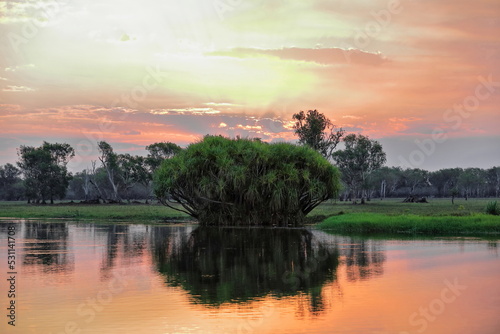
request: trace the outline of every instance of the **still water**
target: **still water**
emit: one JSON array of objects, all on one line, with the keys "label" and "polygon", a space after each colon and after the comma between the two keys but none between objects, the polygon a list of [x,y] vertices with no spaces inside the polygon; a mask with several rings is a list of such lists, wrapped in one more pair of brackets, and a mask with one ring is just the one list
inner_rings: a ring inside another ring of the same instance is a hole
[{"label": "still water", "polygon": [[[73,222],[4,221],[0,222],[0,304],[2,311],[0,333],[149,333],[387,333],[404,334],[411,333],[500,334],[500,241],[472,238],[406,239],[378,239],[332,235],[312,229],[270,229],[202,228],[190,225],[93,224]],[[15,327],[9,325],[8,308],[15,301]],[[15,250],[15,272],[8,267],[8,249]],[[8,243],[9,234],[15,239],[15,243]],[[16,297],[8,296],[13,287]]]}]

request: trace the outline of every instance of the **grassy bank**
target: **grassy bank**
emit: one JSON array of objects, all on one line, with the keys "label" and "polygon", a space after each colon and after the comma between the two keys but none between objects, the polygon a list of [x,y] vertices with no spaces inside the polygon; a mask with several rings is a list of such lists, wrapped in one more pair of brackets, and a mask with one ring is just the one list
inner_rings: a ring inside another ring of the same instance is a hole
[{"label": "grassy bank", "polygon": [[[395,233],[418,233],[435,234],[439,233],[456,234],[474,231],[482,233],[489,232],[498,233],[500,222],[498,217],[482,215],[487,204],[492,199],[456,199],[454,206],[449,199],[431,199],[429,203],[402,203],[402,199],[388,199],[384,200],[373,200],[364,205],[355,205],[345,202],[327,202],[320,205],[307,216],[307,224],[314,224],[322,222],[319,226],[326,229],[343,233],[377,233],[382,232]],[[65,202],[52,205],[31,205],[24,202],[0,202],[0,217],[48,219],[59,218],[78,220],[144,222],[153,222],[178,221],[189,219],[187,215],[159,204],[106,204],[92,205],[72,204]]]},{"label": "grassy bank", "polygon": [[377,213],[351,213],[349,214],[343,214],[330,217],[321,222],[317,227],[331,232],[342,233],[368,234],[385,233],[435,235],[455,235],[466,234],[470,235],[481,234],[500,234],[500,216],[495,216],[477,213],[473,214],[457,216],[435,216],[430,215],[424,216],[412,214],[404,214],[392,215]]},{"label": "grassy bank", "polygon": [[159,222],[169,220],[183,220],[189,217],[181,212],[156,204],[122,204],[105,204],[91,205],[60,203],[52,205],[31,205],[24,202],[0,202],[0,217],[21,218],[31,218],[46,219],[55,218],[80,219],[128,221],[144,221]]},{"label": "grassy bank", "polygon": [[411,214],[424,216],[463,215],[468,215],[476,213],[484,213],[487,203],[495,199],[472,199],[466,200],[462,198],[456,199],[453,205],[450,199],[446,198],[441,199],[429,199],[429,203],[403,203],[401,199],[388,199],[382,200],[378,199],[374,199],[363,205],[354,205],[350,202],[346,202],[324,203],[317,207],[312,213],[316,215],[320,214],[329,216],[341,213],[378,213],[392,215]]}]

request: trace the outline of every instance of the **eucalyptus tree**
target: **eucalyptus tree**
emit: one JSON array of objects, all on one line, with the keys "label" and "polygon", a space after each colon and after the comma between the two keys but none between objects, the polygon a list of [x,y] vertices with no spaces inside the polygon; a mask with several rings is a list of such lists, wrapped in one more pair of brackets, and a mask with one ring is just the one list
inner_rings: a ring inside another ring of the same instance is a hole
[{"label": "eucalyptus tree", "polygon": [[340,187],[338,170],[317,152],[308,147],[284,143],[269,144],[254,140],[244,139],[233,140],[219,136],[207,136],[201,141],[190,145],[174,157],[163,161],[155,176],[155,193],[162,203],[174,209],[182,211],[199,220],[202,225],[263,225],[296,226],[302,224],[306,215],[320,203],[337,195]]},{"label": "eucalyptus tree", "polygon": [[71,176],[67,169],[67,165],[69,161],[75,154],[74,149],[68,144],[64,143],[62,144],[58,143],[52,144],[47,142],[43,142],[42,146],[37,148],[29,146],[21,146],[18,150],[19,160],[18,165],[24,175],[24,179],[28,200],[45,203],[49,198],[52,204],[55,198],[64,198]]},{"label": "eucalyptus tree", "polygon": [[373,190],[379,189],[380,198],[383,199],[394,194],[397,189],[401,184],[402,180],[402,169],[399,167],[390,167],[384,166],[375,170],[368,176],[370,185]]},{"label": "eucalyptus tree", "polygon": [[487,175],[487,179],[491,189],[494,195],[494,197],[500,197],[500,167],[492,167],[486,171]]},{"label": "eucalyptus tree", "polygon": [[306,114],[303,110],[292,116],[295,121],[295,125],[293,126],[295,133],[299,138],[299,143],[310,147],[318,152],[328,159],[339,143],[345,131],[342,128],[338,129],[332,123],[325,115],[315,110],[309,110]]},{"label": "eucalyptus tree", "polygon": [[461,190],[463,195],[466,200],[472,196],[478,197],[482,196],[485,186],[487,183],[487,176],[485,171],[479,168],[465,168],[458,178],[458,185]]},{"label": "eucalyptus tree", "polygon": [[402,174],[404,182],[409,189],[409,196],[412,196],[417,188],[417,187],[422,186],[427,186],[431,185],[429,178],[429,172],[425,170],[417,168],[409,169],[411,168],[403,170],[403,174]]},{"label": "eucalyptus tree", "polygon": [[117,162],[118,168],[120,175],[120,183],[124,189],[127,201],[130,201],[129,194],[129,190],[137,184],[145,184],[149,183],[149,174],[146,165],[144,157],[140,156],[133,156],[129,154],[121,154],[117,156]]},{"label": "eucalyptus tree", "polygon": [[7,200],[17,200],[23,196],[22,180],[20,177],[21,171],[13,165],[8,163],[3,166],[0,166],[0,199]]},{"label": "eucalyptus tree", "polygon": [[106,171],[109,183],[112,188],[112,199],[115,201],[121,201],[121,198],[119,194],[119,174],[118,155],[114,151],[110,144],[104,141],[100,141],[98,144],[98,149],[100,154],[99,159],[102,166]]},{"label": "eucalyptus tree", "polygon": [[163,160],[171,158],[180,152],[182,148],[176,144],[171,142],[160,142],[149,145],[145,148],[149,152],[146,158],[146,163],[150,169],[151,177],[156,170],[161,164]]},{"label": "eucalyptus tree", "polygon": [[437,195],[441,197],[452,195],[453,190],[457,187],[458,178],[463,171],[463,169],[459,168],[447,168],[445,169],[441,169],[437,171],[429,173],[429,180],[431,184],[435,187],[437,191]]},{"label": "eucalyptus tree", "polygon": [[360,134],[350,134],[343,138],[345,145],[345,149],[334,152],[332,157],[342,174],[342,178],[351,191],[353,196],[353,203],[356,203],[356,197],[358,192],[366,182],[367,178],[370,173],[383,166],[386,161],[386,155],[381,145],[378,141],[369,139],[369,138]]}]

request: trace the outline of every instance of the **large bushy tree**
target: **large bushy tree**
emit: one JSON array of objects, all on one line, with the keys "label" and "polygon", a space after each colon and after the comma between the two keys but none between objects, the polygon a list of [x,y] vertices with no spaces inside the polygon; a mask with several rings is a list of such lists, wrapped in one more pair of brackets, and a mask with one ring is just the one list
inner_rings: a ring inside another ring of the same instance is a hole
[{"label": "large bushy tree", "polygon": [[340,141],[344,133],[343,128],[337,129],[325,115],[315,110],[309,110],[306,114],[303,110],[292,116],[295,121],[294,129],[299,138],[299,143],[306,145],[312,148],[323,155],[325,157],[329,157],[335,149]]},{"label": "large bushy tree", "polygon": [[26,191],[26,195],[29,200],[45,203],[49,198],[52,204],[55,198],[64,198],[71,176],[67,169],[67,164],[71,158],[75,155],[74,149],[68,144],[64,143],[62,144],[58,143],[52,144],[44,141],[43,145],[37,148],[29,146],[21,146],[18,151],[20,159],[18,165],[23,173]]},{"label": "large bushy tree", "polygon": [[[218,136],[207,136],[200,142],[190,145],[176,156],[163,162],[155,175],[155,195],[166,205],[185,212],[198,220],[203,225],[301,225],[305,216],[315,207],[324,201],[337,195],[339,188],[339,174],[337,169],[318,153],[308,147],[285,143],[269,144],[255,140],[241,139],[233,140]],[[182,209],[174,204],[180,204]]]}]

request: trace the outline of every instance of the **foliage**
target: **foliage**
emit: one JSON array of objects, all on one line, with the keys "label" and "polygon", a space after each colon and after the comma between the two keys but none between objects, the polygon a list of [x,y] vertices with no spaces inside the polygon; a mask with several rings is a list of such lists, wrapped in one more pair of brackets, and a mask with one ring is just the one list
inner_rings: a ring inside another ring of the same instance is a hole
[{"label": "foliage", "polygon": [[296,122],[294,126],[295,132],[299,137],[299,143],[310,147],[320,153],[325,157],[329,157],[335,149],[344,134],[344,130],[336,128],[326,116],[316,110],[309,110],[306,115],[303,110],[293,116],[293,118]]},{"label": "foliage", "polygon": [[181,204],[185,212],[199,220],[202,225],[301,225],[305,216],[320,203],[337,195],[339,188],[339,175],[337,169],[318,153],[308,147],[292,145],[287,143],[269,144],[254,140],[240,139],[233,140],[218,136],[207,136],[200,142],[190,145],[175,157],[164,161],[155,175],[155,194],[166,205],[172,202]]},{"label": "foliage", "polygon": [[68,144],[51,144],[43,141],[43,145],[37,148],[28,146],[21,146],[18,151],[20,159],[18,164],[24,176],[24,181],[26,189],[26,196],[30,199],[44,203],[49,198],[52,204],[55,198],[64,198],[69,182],[71,175],[67,170],[67,164],[74,155],[74,149]]},{"label": "foliage", "polygon": [[110,144],[104,141],[100,141],[98,144],[98,149],[100,154],[99,159],[101,161],[102,167],[106,170],[109,182],[113,189],[112,196],[112,200],[116,201],[120,201],[122,199],[119,195],[118,182],[119,175],[118,154],[114,153],[113,149]]},{"label": "foliage", "polygon": [[356,213],[330,217],[317,226],[320,228],[334,232],[345,233],[403,233],[433,235],[482,234],[500,234],[500,218],[481,214],[449,217],[447,216],[421,216],[408,214],[404,215],[391,215],[376,213]]},{"label": "foliage", "polygon": [[429,180],[431,184],[435,187],[437,191],[437,195],[441,197],[445,196],[450,193],[454,189],[456,189],[459,177],[463,170],[462,168],[448,168],[444,169],[429,173]]},{"label": "foliage", "polygon": [[312,307],[317,311],[321,311],[321,289],[322,285],[335,279],[335,272],[338,265],[338,250],[332,247],[328,248],[319,242],[307,229],[230,228],[215,228],[202,226],[193,231],[190,235],[175,235],[175,239],[170,235],[161,235],[162,228],[158,228],[153,235],[153,259],[158,271],[164,275],[168,284],[184,288],[196,303],[217,307],[224,303],[234,303],[247,301],[270,294],[277,296],[295,295],[300,293],[310,297]]},{"label": "foliage", "polygon": [[0,166],[0,199],[7,200],[18,200],[24,197],[24,190],[22,180],[20,179],[21,171],[13,165],[8,163],[3,166]]},{"label": "foliage", "polygon": [[336,151],[332,155],[333,160],[335,161],[341,172],[344,181],[352,191],[355,199],[357,191],[365,182],[369,174],[382,166],[386,160],[386,155],[378,141],[372,140],[363,135],[349,134],[344,139],[345,149]]},{"label": "foliage", "polygon": [[493,202],[489,202],[486,207],[486,213],[492,215],[500,215],[500,206],[497,201],[491,201]]},{"label": "foliage", "polygon": [[486,172],[479,168],[467,168],[459,175],[457,185],[462,189],[464,197],[467,198],[471,196],[474,192],[479,193],[486,183],[487,177]]},{"label": "foliage", "polygon": [[411,169],[406,169],[403,174],[403,181],[409,189],[409,195],[413,195],[415,190],[419,186],[429,186],[429,172],[425,170],[417,168]]},{"label": "foliage", "polygon": [[134,187],[137,183],[148,184],[150,176],[146,165],[145,158],[140,156],[133,156],[129,154],[121,154],[117,156],[117,165],[119,172],[120,180],[119,178],[120,184],[124,189],[127,200],[129,200],[129,190]]},{"label": "foliage", "polygon": [[146,163],[151,171],[151,177],[161,164],[163,160],[171,158],[182,151],[181,147],[174,143],[168,142],[160,142],[149,145],[145,148],[149,152],[146,159]]}]

